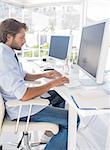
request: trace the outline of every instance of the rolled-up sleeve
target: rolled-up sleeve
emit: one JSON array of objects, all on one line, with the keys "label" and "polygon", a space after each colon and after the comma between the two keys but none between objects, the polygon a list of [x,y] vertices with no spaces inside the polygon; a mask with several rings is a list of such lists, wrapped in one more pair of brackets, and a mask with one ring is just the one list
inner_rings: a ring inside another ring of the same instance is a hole
[{"label": "rolled-up sleeve", "polygon": [[17,81],[14,85],[13,83],[13,87],[12,85],[14,95],[18,98],[16,99],[21,99],[24,95],[27,89],[27,87],[24,82],[23,80],[21,80]]}]

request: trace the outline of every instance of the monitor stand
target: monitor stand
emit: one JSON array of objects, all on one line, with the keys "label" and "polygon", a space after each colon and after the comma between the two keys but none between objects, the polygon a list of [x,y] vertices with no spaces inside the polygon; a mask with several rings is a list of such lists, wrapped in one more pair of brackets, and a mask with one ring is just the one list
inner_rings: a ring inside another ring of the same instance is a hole
[{"label": "monitor stand", "polygon": [[99,86],[103,84],[97,84],[95,80],[91,78],[81,71],[79,71],[79,80],[82,86],[96,86],[94,87]]}]

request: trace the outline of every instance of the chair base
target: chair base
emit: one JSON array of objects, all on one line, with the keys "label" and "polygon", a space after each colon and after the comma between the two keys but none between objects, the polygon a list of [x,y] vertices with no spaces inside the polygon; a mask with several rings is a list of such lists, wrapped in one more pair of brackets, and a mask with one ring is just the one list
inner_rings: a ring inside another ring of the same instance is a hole
[{"label": "chair base", "polygon": [[[23,134],[21,138],[21,139],[17,145],[16,144],[17,149],[22,150],[32,150],[33,147],[36,147],[42,145],[46,145],[47,143],[38,142],[36,143],[30,143],[31,135],[32,134],[30,134],[26,131],[24,132],[23,133]],[[23,142],[23,147],[22,145]]]},{"label": "chair base", "polygon": [[0,149],[1,150],[7,150],[5,149],[9,150],[7,149],[14,150],[32,150],[36,149],[37,146],[37,149],[42,150],[40,149],[44,149],[44,147],[45,147],[47,143],[40,142],[32,143],[30,142],[31,138],[31,133],[29,133],[26,131],[24,132],[23,133],[23,134],[19,142],[15,143],[14,142],[14,141],[6,143],[5,145],[2,143],[1,142]]}]

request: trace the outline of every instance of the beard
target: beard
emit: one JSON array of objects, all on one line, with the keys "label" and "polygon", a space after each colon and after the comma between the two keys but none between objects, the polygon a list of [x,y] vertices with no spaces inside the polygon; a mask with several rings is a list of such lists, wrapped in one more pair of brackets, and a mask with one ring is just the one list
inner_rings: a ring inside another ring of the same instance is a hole
[{"label": "beard", "polygon": [[21,50],[21,48],[13,46],[11,46],[11,48],[17,50]]},{"label": "beard", "polygon": [[19,47],[16,45],[12,45],[11,48],[17,50],[21,50],[21,47]]},{"label": "beard", "polygon": [[21,50],[22,44],[20,47],[14,40],[11,45],[11,48],[17,50]]}]

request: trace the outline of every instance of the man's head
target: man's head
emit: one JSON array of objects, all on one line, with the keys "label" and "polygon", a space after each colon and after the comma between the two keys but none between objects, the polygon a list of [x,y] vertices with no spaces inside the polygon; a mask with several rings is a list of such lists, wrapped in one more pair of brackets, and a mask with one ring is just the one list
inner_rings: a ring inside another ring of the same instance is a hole
[{"label": "man's head", "polygon": [[27,27],[25,23],[22,23],[14,19],[10,19],[12,18],[8,19],[7,19],[2,22],[1,21],[0,28],[0,42],[2,42],[6,44],[13,49],[20,50],[23,45],[25,42],[25,32],[27,31]]}]

